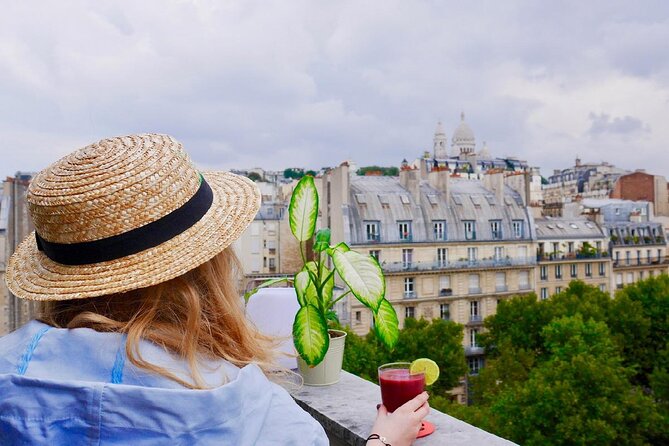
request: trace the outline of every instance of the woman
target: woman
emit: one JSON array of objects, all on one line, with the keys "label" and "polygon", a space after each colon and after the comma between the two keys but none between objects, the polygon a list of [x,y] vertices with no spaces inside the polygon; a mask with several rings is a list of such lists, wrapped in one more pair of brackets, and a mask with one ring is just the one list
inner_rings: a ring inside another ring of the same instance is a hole
[{"label": "woman", "polygon": [[[95,444],[104,445],[147,444],[327,445],[324,429],[295,404],[287,392],[267,379],[273,368],[272,340],[258,333],[245,319],[236,288],[237,261],[229,247],[253,219],[260,205],[259,191],[250,180],[228,173],[198,173],[179,143],[168,136],[149,134],[106,139],[76,151],[36,175],[28,189],[27,202],[37,231],[18,246],[7,267],[6,283],[14,295],[43,303],[40,321],[33,321],[0,341],[0,444]],[[381,408],[368,444],[410,444],[428,410],[426,393],[389,415]]]}]

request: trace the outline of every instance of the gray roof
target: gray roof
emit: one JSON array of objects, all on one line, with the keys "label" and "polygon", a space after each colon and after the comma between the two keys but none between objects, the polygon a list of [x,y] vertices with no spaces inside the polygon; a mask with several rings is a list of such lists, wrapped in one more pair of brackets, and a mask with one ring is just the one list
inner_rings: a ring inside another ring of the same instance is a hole
[{"label": "gray roof", "polygon": [[599,226],[595,223],[585,219],[545,218],[538,218],[534,220],[538,240],[583,239],[581,238],[596,239],[603,239],[607,237]]},{"label": "gray roof", "polygon": [[348,219],[348,241],[353,244],[367,244],[365,222],[378,222],[380,226],[380,243],[400,243],[398,222],[411,222],[412,242],[434,242],[433,221],[446,221],[447,241],[466,241],[463,221],[474,221],[477,241],[491,241],[493,238],[490,221],[495,219],[501,223],[502,233],[502,240],[512,240],[512,221],[523,221],[523,240],[530,240],[532,236],[530,219],[519,193],[506,186],[502,204],[498,201],[494,193],[484,188],[480,180],[450,179],[448,198],[441,192],[431,186],[425,181],[421,181],[419,201],[408,190],[401,186],[398,177],[376,177],[352,176],[350,184],[350,205],[344,211],[345,219]]}]

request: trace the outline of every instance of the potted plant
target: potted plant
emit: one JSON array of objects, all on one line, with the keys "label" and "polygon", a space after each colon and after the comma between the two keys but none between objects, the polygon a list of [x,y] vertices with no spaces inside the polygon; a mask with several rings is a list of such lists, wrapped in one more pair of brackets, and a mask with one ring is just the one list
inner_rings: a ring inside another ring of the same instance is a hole
[{"label": "potted plant", "polygon": [[[379,263],[374,257],[353,251],[344,243],[330,246],[330,228],[315,231],[319,207],[319,200],[313,177],[305,176],[299,181],[292,194],[289,207],[289,222],[291,231],[299,243],[299,248],[302,259],[302,268],[292,279],[300,308],[295,317],[292,330],[294,344],[299,356],[298,364],[305,383],[311,385],[328,385],[338,381],[341,369],[346,332],[330,328],[338,319],[333,309],[334,305],[349,294],[372,311],[374,322],[374,331],[381,342],[388,348],[393,348],[399,337],[398,319],[394,309],[385,296],[385,279]],[[259,289],[288,279],[282,278],[267,281],[245,295],[246,300]],[[336,274],[346,286],[345,291],[335,298],[334,294]],[[313,255],[309,257],[306,247],[309,242],[313,242]],[[327,266],[331,263],[333,268]]]}]

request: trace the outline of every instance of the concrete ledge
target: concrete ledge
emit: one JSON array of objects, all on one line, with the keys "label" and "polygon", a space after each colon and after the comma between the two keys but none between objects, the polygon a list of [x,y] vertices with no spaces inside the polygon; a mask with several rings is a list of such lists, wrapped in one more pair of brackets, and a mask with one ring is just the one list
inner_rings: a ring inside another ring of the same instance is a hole
[{"label": "concrete ledge", "polygon": [[[304,386],[300,389],[291,391],[293,398],[323,426],[331,440],[331,445],[340,445],[363,446],[371,430],[376,414],[376,406],[380,401],[380,388],[376,385],[342,370],[340,382],[331,386],[319,387]],[[416,440],[415,445],[420,446],[453,445],[477,445],[510,446],[515,444],[436,410],[432,409],[427,419],[436,426],[435,432],[427,437]]]}]

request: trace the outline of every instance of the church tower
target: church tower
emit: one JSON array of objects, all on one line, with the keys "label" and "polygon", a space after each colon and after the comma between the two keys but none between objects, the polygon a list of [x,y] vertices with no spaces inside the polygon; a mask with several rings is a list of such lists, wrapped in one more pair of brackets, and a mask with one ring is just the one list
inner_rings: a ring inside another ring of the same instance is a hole
[{"label": "church tower", "polygon": [[447,138],[445,133],[441,122],[438,121],[434,136],[434,142],[433,153],[435,159],[444,159],[448,158]]}]

